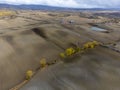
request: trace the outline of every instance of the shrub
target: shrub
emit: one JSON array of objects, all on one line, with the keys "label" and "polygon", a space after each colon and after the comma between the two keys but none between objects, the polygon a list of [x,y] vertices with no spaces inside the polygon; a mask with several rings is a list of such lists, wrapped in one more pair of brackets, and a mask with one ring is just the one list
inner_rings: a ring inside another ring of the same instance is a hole
[{"label": "shrub", "polygon": [[40,66],[43,68],[47,66],[47,63],[45,58],[44,57],[41,61],[40,59]]},{"label": "shrub", "polygon": [[66,58],[65,53],[60,53],[60,57],[62,58]]},{"label": "shrub", "polygon": [[30,80],[33,75],[33,71],[32,70],[28,70],[26,73],[26,80]]},{"label": "shrub", "polygon": [[84,49],[88,49],[89,48],[89,44],[87,43],[83,45],[83,47]]},{"label": "shrub", "polygon": [[83,52],[83,50],[81,48],[77,47],[73,48],[73,47],[66,49],[64,53],[60,53],[60,57],[62,58],[66,58],[75,54],[79,52]]},{"label": "shrub", "polygon": [[92,48],[96,48],[94,47],[100,44],[96,41],[92,41],[94,42],[89,42],[84,44],[83,47],[85,49]]},{"label": "shrub", "polygon": [[76,47],[75,50],[76,52],[74,53],[84,53],[84,49],[82,48]]},{"label": "shrub", "polygon": [[81,50],[81,48],[77,47],[75,49],[75,53],[82,51]]},{"label": "shrub", "polygon": [[65,54],[68,56],[72,56],[75,52],[75,49],[73,48],[69,48],[65,50]]},{"label": "shrub", "polygon": [[85,49],[92,48],[96,48],[94,47],[100,45],[100,43],[96,41],[91,41],[93,42],[88,42],[83,45],[83,48]]}]

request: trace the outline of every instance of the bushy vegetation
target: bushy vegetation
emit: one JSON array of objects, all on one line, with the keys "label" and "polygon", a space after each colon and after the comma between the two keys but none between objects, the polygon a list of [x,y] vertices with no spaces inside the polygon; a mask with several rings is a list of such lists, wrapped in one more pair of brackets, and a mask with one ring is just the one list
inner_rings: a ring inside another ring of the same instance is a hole
[{"label": "bushy vegetation", "polygon": [[78,53],[84,53],[87,49],[91,48],[95,48],[96,46],[100,45],[100,43],[96,41],[91,41],[93,42],[88,42],[83,45],[83,47],[81,47],[81,48],[77,46],[75,47],[71,47],[66,49],[65,52],[60,53],[60,57],[64,59],[75,55]]},{"label": "bushy vegetation", "polygon": [[60,53],[60,57],[62,58],[66,58],[66,57],[65,53]]},{"label": "bushy vegetation", "polygon": [[33,75],[33,71],[32,70],[28,70],[26,73],[26,80],[30,80],[31,79]]},{"label": "bushy vegetation", "polygon": [[83,45],[83,48],[86,49],[90,48],[94,48],[99,45],[99,42],[95,41],[91,41],[93,42],[88,42]]},{"label": "bushy vegetation", "polygon": [[81,49],[78,47],[69,47],[71,48],[67,48],[65,51],[65,52],[60,53],[60,57],[63,58],[71,57],[72,56],[79,52],[80,52]]},{"label": "bushy vegetation", "polygon": [[40,60],[40,67],[43,68],[47,66],[47,62],[45,58],[44,58]]},{"label": "bushy vegetation", "polygon": [[71,47],[71,48],[66,49],[65,52],[66,56],[70,56],[74,54],[75,53],[75,49]]}]

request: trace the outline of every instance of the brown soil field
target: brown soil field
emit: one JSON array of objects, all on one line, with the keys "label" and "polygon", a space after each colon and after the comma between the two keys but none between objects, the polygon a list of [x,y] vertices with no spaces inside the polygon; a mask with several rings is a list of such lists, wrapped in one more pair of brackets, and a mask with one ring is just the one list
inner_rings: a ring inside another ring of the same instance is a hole
[{"label": "brown soil field", "polygon": [[[24,85],[19,88],[13,90],[119,90],[120,88],[120,32],[120,28],[119,19],[100,16],[96,17],[93,12],[70,12],[44,11],[34,10],[36,11],[28,10],[18,10],[12,15],[0,16],[0,73],[0,90],[9,90],[13,88],[21,83],[25,80],[25,74],[27,70],[32,70],[36,72],[34,76]],[[47,67],[43,71],[37,69],[40,67],[40,59],[45,58],[49,63],[53,60],[61,60],[59,54],[67,48],[71,47],[72,45],[76,45],[80,47],[87,42],[91,41],[97,41],[102,43],[106,46],[99,46],[93,49],[88,50],[84,54],[75,57],[69,62],[62,61]],[[101,28],[106,30],[106,32],[102,31],[96,31],[92,30],[92,27],[96,27]],[[100,13],[99,11],[95,13]]]}]

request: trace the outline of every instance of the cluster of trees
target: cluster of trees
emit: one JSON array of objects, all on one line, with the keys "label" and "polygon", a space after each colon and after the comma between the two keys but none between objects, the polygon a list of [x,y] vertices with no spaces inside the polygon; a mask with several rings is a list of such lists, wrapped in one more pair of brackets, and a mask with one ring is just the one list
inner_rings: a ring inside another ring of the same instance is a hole
[{"label": "cluster of trees", "polygon": [[[73,56],[79,53],[82,53],[91,48],[91,49],[96,47],[96,46],[100,45],[100,43],[96,41],[91,41],[93,42],[88,42],[84,44],[81,48],[76,46],[77,47],[71,47],[66,49],[64,52],[60,53],[60,57],[63,59]],[[55,64],[57,62],[55,59],[52,63],[48,63],[45,58],[44,58],[40,60],[40,68],[44,68],[49,65]],[[26,73],[26,80],[30,80],[34,74],[32,70],[28,70]]]},{"label": "cluster of trees", "polygon": [[64,51],[66,52],[60,53],[60,57],[62,58],[66,58],[72,56],[81,51],[83,50],[78,47],[71,47],[69,48],[68,48]]},{"label": "cluster of trees", "polygon": [[100,43],[96,41],[91,41],[93,42],[88,42],[83,45],[83,49],[94,48],[99,45],[100,45]]},{"label": "cluster of trees", "polygon": [[84,44],[82,48],[78,47],[71,47],[66,49],[65,52],[60,53],[60,57],[62,58],[66,58],[72,56],[73,56],[78,53],[82,53],[86,50],[90,48],[94,48],[99,45],[100,45],[100,43],[96,41],[91,41],[93,42],[88,42]]}]

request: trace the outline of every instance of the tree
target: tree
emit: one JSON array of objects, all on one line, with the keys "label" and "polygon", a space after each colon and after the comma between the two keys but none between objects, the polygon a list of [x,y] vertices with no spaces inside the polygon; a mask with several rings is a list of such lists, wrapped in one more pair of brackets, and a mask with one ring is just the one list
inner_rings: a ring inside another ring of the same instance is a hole
[{"label": "tree", "polygon": [[63,58],[65,58],[65,56],[66,58],[65,53],[60,53],[60,57]]},{"label": "tree", "polygon": [[47,63],[45,58],[44,58],[40,60],[40,66],[43,68],[47,66]]},{"label": "tree", "polygon": [[32,70],[28,70],[26,73],[26,80],[32,79],[31,78],[33,75],[33,71]]},{"label": "tree", "polygon": [[68,56],[70,56],[74,54],[75,53],[75,49],[73,48],[69,48],[65,50],[65,54]]}]

